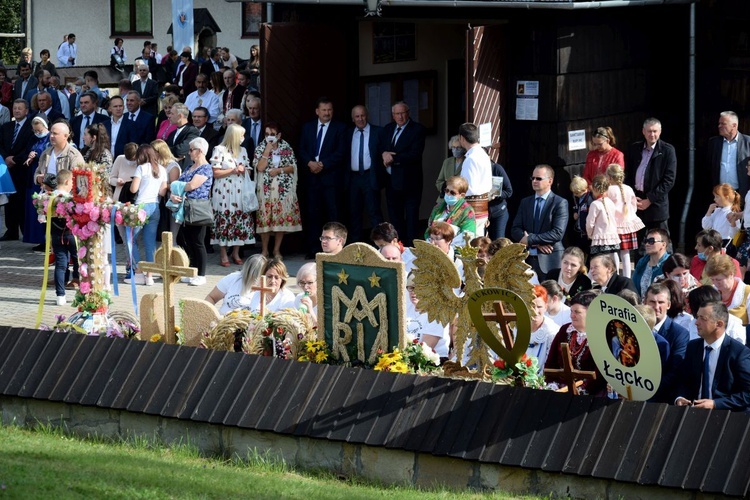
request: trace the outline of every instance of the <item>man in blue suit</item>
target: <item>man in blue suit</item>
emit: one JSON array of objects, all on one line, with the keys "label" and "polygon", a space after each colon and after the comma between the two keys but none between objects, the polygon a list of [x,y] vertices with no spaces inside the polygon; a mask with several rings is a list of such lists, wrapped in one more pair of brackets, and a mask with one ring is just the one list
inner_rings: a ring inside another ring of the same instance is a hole
[{"label": "man in blue suit", "polygon": [[696,317],[696,325],[700,338],[689,342],[686,351],[685,359],[682,366],[678,396],[674,403],[678,406],[691,406],[707,409],[723,409],[746,412],[750,409],[750,350],[740,342],[726,335],[726,327],[728,320],[728,310],[721,301],[708,301],[699,308]]},{"label": "man in blue suit", "polygon": [[136,133],[132,140],[140,145],[152,142],[156,138],[155,117],[149,113],[141,109],[141,96],[136,90],[128,91],[125,102],[127,110],[125,118],[135,123]]},{"label": "man in blue suit", "polygon": [[662,283],[654,283],[646,290],[644,303],[654,309],[656,316],[656,322],[653,331],[666,339],[669,344],[669,355],[666,362],[662,367],[661,383],[657,392],[652,399],[654,401],[671,403],[677,395],[676,391],[678,383],[679,370],[684,360],[686,348],[690,337],[689,332],[683,327],[672,320],[667,314],[671,306],[671,294],[668,288]]},{"label": "man in blue suit", "polygon": [[426,132],[424,126],[410,119],[409,106],[404,102],[398,102],[392,106],[392,116],[394,121],[385,126],[381,135],[379,150],[385,172],[386,198],[390,222],[394,225],[404,244],[411,246],[415,237],[419,234],[418,230],[423,181],[422,158],[425,145]]},{"label": "man in blue suit", "polygon": [[300,176],[305,182],[307,193],[307,207],[305,228],[308,242],[306,258],[314,258],[314,254],[321,249],[319,240],[324,220],[339,220],[339,213],[337,201],[343,181],[342,174],[346,144],[346,126],[342,123],[333,120],[333,105],[330,99],[322,97],[317,100],[316,111],[317,119],[304,124],[301,132],[299,150],[299,166]]},{"label": "man in blue suit", "polygon": [[368,109],[362,105],[357,105],[352,110],[352,120],[355,126],[346,132],[349,146],[348,167],[346,174],[349,194],[350,222],[348,233],[352,242],[362,241],[362,229],[363,207],[367,212],[372,228],[383,222],[380,205],[380,185],[378,163],[378,145],[381,128],[368,122]]},{"label": "man in blue suit", "polygon": [[114,159],[123,154],[124,154],[124,148],[127,143],[136,141],[134,139],[137,135],[136,126],[134,122],[124,118],[124,111],[125,107],[123,97],[116,95],[110,98],[108,109],[110,116],[110,121],[104,124],[111,141],[111,151]]},{"label": "man in blue suit", "polygon": [[83,141],[83,133],[88,126],[99,123],[106,124],[110,119],[106,116],[96,112],[98,104],[98,97],[96,93],[92,91],[86,91],[79,97],[79,103],[81,114],[74,117],[71,123],[71,131],[73,135],[74,142],[80,151],[84,146]]},{"label": "man in blue suit", "polygon": [[511,228],[511,240],[527,245],[529,252],[527,262],[537,274],[539,281],[543,281],[549,271],[560,267],[564,248],[562,240],[566,230],[568,221],[568,201],[550,191],[554,180],[554,171],[551,166],[542,164],[537,166],[534,170],[531,179],[534,195],[522,199]]}]

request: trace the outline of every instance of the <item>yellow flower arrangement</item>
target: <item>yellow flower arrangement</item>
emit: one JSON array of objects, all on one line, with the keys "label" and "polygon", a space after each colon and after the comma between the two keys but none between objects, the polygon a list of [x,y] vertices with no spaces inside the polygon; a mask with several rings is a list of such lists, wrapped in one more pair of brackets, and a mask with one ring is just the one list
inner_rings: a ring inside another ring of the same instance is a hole
[{"label": "yellow flower arrangement", "polygon": [[155,334],[151,336],[150,341],[151,342],[158,342],[162,341],[162,335],[160,334]]},{"label": "yellow flower arrangement", "polygon": [[394,349],[394,351],[390,353],[385,353],[380,356],[378,361],[374,368],[375,371],[382,371],[398,373],[409,373],[410,371],[408,366],[404,359],[400,349]]},{"label": "yellow flower arrangement", "polygon": [[306,341],[304,344],[304,349],[298,357],[297,360],[301,362],[309,362],[321,364],[326,364],[329,362],[330,356],[329,350],[327,344],[322,340],[317,340],[315,341]]}]

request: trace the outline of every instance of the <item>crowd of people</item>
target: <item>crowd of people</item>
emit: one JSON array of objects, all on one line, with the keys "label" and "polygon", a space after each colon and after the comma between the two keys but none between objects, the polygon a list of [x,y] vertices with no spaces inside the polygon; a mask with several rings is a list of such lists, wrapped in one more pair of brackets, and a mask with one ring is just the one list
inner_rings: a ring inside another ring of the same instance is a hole
[{"label": "crowd of people", "polygon": [[[454,250],[469,240],[484,261],[509,242],[525,244],[535,292],[530,353],[539,359],[541,368],[561,365],[559,343],[569,344],[575,368],[595,370],[586,342],[586,310],[597,293],[619,294],[640,306],[645,316],[654,318],[653,332],[664,364],[662,385],[655,399],[673,402],[680,396],[692,404],[737,409],[750,406],[750,353],[745,346],[750,287],[744,283],[750,245],[743,228],[749,219],[750,138],[738,132],[738,116],[730,111],[720,114],[719,136],[709,142],[714,201],[707,209],[692,256],[672,252],[668,227],[669,195],[677,176],[675,148],[661,139],[662,125],[653,117],[643,122],[643,140],[619,151],[612,128],[596,127],[582,174],[571,179],[569,200],[553,192],[555,168],[540,164],[531,169],[532,195],[521,199],[512,218],[506,201],[514,194],[507,172],[481,148],[478,125],[465,122],[447,144],[450,153],[436,172],[437,199],[425,227],[420,221],[426,128],[411,118],[407,102],[392,105],[392,121],[383,128],[370,123],[365,105],[353,106],[350,125],[335,119],[333,101],[322,96],[315,104],[315,117],[302,126],[297,144],[289,144],[279,123],[262,119],[259,47],[251,47],[249,59],[242,61],[225,48],[209,48],[194,58],[189,47],[160,54],[155,43],[146,43],[114,95],[100,89],[96,70],[84,71],[80,83],[62,86],[46,48],[35,63],[31,49],[22,52],[14,80],[0,67],[0,194],[6,202],[4,240],[20,239],[42,249],[45,236],[30,199],[35,192],[51,188],[48,179],[85,160],[105,165],[113,199],[143,204],[149,221],[131,234],[118,227],[117,239],[135,238],[126,281],[152,286],[154,277],[138,271],[139,259],[152,260],[159,232],[172,231],[199,275],[186,281],[193,286],[204,285],[207,256],[216,246],[221,267],[243,266],[220,281],[206,298],[226,311],[236,307],[258,308],[260,297],[252,288],[264,275],[272,291],[266,295],[268,308],[303,307],[314,319],[317,306],[314,268],[303,266],[297,279],[304,292],[296,297],[286,289],[288,275],[281,252],[285,234],[306,231],[306,259],[320,251],[336,253],[349,241],[362,241],[365,217],[373,228],[370,239],[387,260],[403,261],[408,272],[415,266],[410,246],[418,236],[438,247],[463,270]],[[705,351],[691,346],[690,338],[722,351],[730,345],[734,361],[713,366],[713,387],[697,395],[689,374],[678,375]],[[435,348],[443,361],[454,355],[450,326],[430,325],[411,293],[409,331]],[[57,50],[58,67],[76,67],[76,35],[68,34]],[[112,46],[111,65],[124,73],[128,59],[122,38]],[[584,383],[582,392],[606,396],[607,386],[601,377]],[[254,243],[260,234],[261,254],[243,261],[243,247]],[[65,303],[64,288],[56,287],[58,303]],[[381,211],[381,195],[384,190],[388,222]],[[305,206],[300,207],[298,189],[304,189]],[[724,368],[733,374],[726,387],[724,377]],[[199,218],[201,207],[208,207],[209,216]],[[339,203],[341,191],[347,194],[346,203]],[[64,285],[76,287],[75,277]],[[729,390],[742,394],[724,397]]]}]

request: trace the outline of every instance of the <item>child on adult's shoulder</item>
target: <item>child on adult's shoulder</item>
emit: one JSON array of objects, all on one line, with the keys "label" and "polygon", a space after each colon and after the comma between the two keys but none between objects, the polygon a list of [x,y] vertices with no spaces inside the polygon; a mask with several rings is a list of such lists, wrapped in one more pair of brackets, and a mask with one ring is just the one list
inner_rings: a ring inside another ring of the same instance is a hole
[{"label": "child on adult's shoulder", "polygon": [[[69,261],[73,263],[73,282],[77,282],[79,278],[76,240],[73,234],[66,224],[66,220],[61,217],[53,217],[51,221],[51,241],[55,259],[55,267],[54,280],[56,295],[56,302],[58,306],[66,304],[65,288],[68,281],[70,272],[68,268]],[[56,176],[57,185],[52,194],[70,198],[73,185],[73,176],[71,170],[62,170]]]},{"label": "child on adult's shoulder", "polygon": [[605,175],[598,174],[592,179],[591,190],[592,194],[595,199],[590,205],[586,225],[587,234],[591,241],[591,249],[590,256],[612,253],[616,263],[619,267],[618,252],[620,248],[620,240],[617,230],[617,226],[615,218],[615,205],[606,194],[609,188],[609,182]]},{"label": "child on adult's shoulder", "polygon": [[637,199],[632,188],[624,183],[624,168],[617,164],[612,164],[607,167],[606,175],[610,185],[606,195],[612,200],[615,206],[615,217],[617,228],[617,232],[621,240],[619,254],[622,264],[622,275],[629,278],[632,273],[632,268],[629,251],[638,249],[637,231],[645,227],[644,223],[637,215]]},{"label": "child on adult's shoulder", "polygon": [[724,246],[732,239],[739,229],[739,224],[733,213],[740,212],[740,195],[729,183],[724,183],[714,187],[713,190],[714,203],[710,204],[706,213],[702,220],[702,225],[703,229],[714,229],[719,232],[722,238]]},{"label": "child on adult's shoulder", "polygon": [[570,189],[573,195],[573,230],[570,234],[571,246],[576,246],[580,248],[587,254],[590,252],[590,244],[589,239],[586,233],[586,222],[590,205],[594,200],[589,188],[588,182],[582,176],[574,176],[570,184]]}]

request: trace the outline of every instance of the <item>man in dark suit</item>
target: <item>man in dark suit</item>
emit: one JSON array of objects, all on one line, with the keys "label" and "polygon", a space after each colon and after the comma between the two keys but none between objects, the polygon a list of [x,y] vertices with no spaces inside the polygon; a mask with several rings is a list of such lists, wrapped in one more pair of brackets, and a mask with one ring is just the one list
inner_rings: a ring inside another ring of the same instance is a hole
[{"label": "man in dark suit", "polygon": [[537,166],[532,173],[531,182],[535,194],[521,200],[518,211],[511,226],[511,240],[527,245],[529,252],[528,262],[536,273],[540,282],[544,280],[548,271],[560,267],[564,248],[562,241],[568,222],[568,201],[550,191],[554,180],[554,171],[551,166],[542,164]]},{"label": "man in dark suit", "polygon": [[654,283],[646,291],[644,303],[654,309],[656,316],[656,322],[653,331],[666,339],[669,344],[669,355],[666,363],[662,367],[661,383],[657,392],[652,399],[654,401],[670,403],[674,401],[678,382],[679,370],[685,357],[686,348],[690,338],[689,333],[685,328],[675,322],[666,313],[671,307],[671,294],[668,287],[661,283]]},{"label": "man in dark suit", "polygon": [[650,118],[644,121],[642,132],[646,140],[633,143],[626,152],[625,183],[633,187],[637,198],[637,214],[645,224],[645,228],[638,232],[638,240],[643,239],[646,228],[652,228],[661,227],[669,232],[668,224],[669,214],[669,193],[674,184],[676,176],[676,156],[674,147],[660,139],[662,128],[660,121],[655,118]]},{"label": "man in dark suit", "polygon": [[699,308],[695,318],[696,326],[700,338],[689,342],[686,349],[685,359],[682,366],[678,396],[674,403],[678,406],[691,406],[707,409],[725,409],[746,412],[750,409],[750,350],[740,342],[726,335],[726,329],[728,318],[728,310],[721,301],[709,301]]},{"label": "man in dark suit", "polygon": [[383,166],[386,172],[384,176],[389,219],[406,245],[413,245],[413,240],[419,233],[418,229],[423,180],[422,161],[426,132],[422,125],[410,119],[409,108],[405,102],[398,102],[392,106],[392,116],[394,121],[385,126],[381,134],[379,150]]},{"label": "man in dark suit", "polygon": [[156,115],[158,112],[158,106],[159,90],[157,82],[153,79],[149,78],[149,68],[147,64],[140,62],[136,70],[139,78],[132,83],[133,89],[140,95],[141,99],[140,107],[149,114]]},{"label": "man in dark suit", "polygon": [[299,166],[300,174],[305,183],[307,195],[307,221],[305,225],[308,245],[306,258],[312,258],[320,248],[319,239],[324,221],[334,221],[339,219],[338,203],[339,188],[342,184],[342,169],[346,144],[346,126],[342,123],[333,120],[333,105],[329,98],[322,97],[318,99],[315,112],[318,118],[303,125],[299,141]]},{"label": "man in dark suit", "polygon": [[142,109],[140,105],[141,101],[140,94],[134,90],[127,93],[125,104],[127,111],[125,118],[135,123],[135,128],[136,132],[132,140],[140,145],[152,142],[156,138],[155,117]]},{"label": "man in dark suit", "polygon": [[135,123],[129,120],[124,117],[124,111],[125,107],[123,97],[116,95],[110,98],[108,109],[110,116],[110,120],[105,123],[105,127],[110,138],[111,144],[111,151],[114,159],[123,154],[126,143],[135,142],[134,138],[138,136]]},{"label": "man in dark suit", "polygon": [[261,117],[261,99],[257,97],[251,96],[247,98],[246,107],[248,117],[244,119],[242,124],[246,131],[245,140],[242,145],[247,151],[251,158],[257,145],[264,139],[264,132],[263,123]]},{"label": "man in dark suit", "polygon": [[39,110],[38,113],[46,116],[48,125],[50,125],[56,121],[65,117],[62,112],[55,111],[52,107],[52,98],[49,92],[44,90],[37,94],[37,105]]},{"label": "man in dark suit", "polygon": [[86,91],[79,97],[79,103],[81,114],[74,117],[71,123],[71,130],[74,142],[79,150],[83,149],[83,134],[86,128],[90,125],[100,123],[105,124],[110,120],[107,116],[96,112],[98,104],[98,97],[96,93],[92,91]]},{"label": "man in dark suit", "polygon": [[242,102],[246,89],[246,88],[236,83],[236,72],[231,69],[225,69],[223,75],[224,85],[227,87],[222,97],[222,111],[225,115],[229,109],[241,109]]},{"label": "man in dark suit", "polygon": [[193,125],[199,132],[199,137],[205,138],[209,145],[207,157],[211,159],[213,148],[219,144],[221,136],[209,123],[208,125],[209,114],[208,109],[204,107],[196,107],[192,113]]},{"label": "man in dark suit", "polygon": [[732,111],[724,111],[720,115],[718,126],[719,135],[709,139],[708,146],[709,163],[711,170],[713,186],[728,182],[744,198],[750,186],[750,180],[747,174],[747,164],[750,159],[750,136],[738,132],[738,115]]},{"label": "man in dark suit", "polygon": [[8,196],[8,203],[5,210],[6,216],[5,224],[7,228],[6,233],[1,237],[0,241],[19,240],[19,229],[23,229],[25,217],[25,203],[26,189],[30,175],[28,171],[29,166],[24,164],[27,158],[29,150],[35,138],[31,123],[33,116],[29,114],[29,105],[25,100],[20,98],[13,101],[12,113],[14,120],[2,125],[0,139],[0,153],[5,160],[17,192]]},{"label": "man in dark suit", "polygon": [[202,63],[200,67],[200,73],[205,75],[210,78],[211,74],[217,71],[221,71],[223,68],[223,62],[220,61],[221,57],[219,48],[212,48],[210,52],[210,58]]},{"label": "man in dark suit", "polygon": [[38,79],[32,75],[32,70],[31,66],[28,62],[24,61],[18,65],[19,77],[14,84],[13,93],[13,100],[23,98],[30,104],[31,94],[38,85]]},{"label": "man in dark suit", "polygon": [[179,127],[169,135],[166,141],[173,155],[179,162],[182,169],[186,169],[186,162],[190,162],[189,155],[189,143],[200,135],[198,130],[193,126],[188,123],[189,110],[183,103],[178,103],[173,105],[171,114],[169,118],[170,122]]},{"label": "man in dark suit", "polygon": [[372,228],[383,222],[380,205],[380,190],[381,182],[379,178],[380,172],[377,167],[379,158],[378,151],[381,128],[368,122],[368,112],[366,106],[358,105],[352,109],[352,119],[354,127],[347,131],[347,142],[349,147],[345,157],[349,160],[346,175],[349,194],[350,221],[348,233],[352,242],[362,241],[362,229],[363,207],[367,212]]}]

